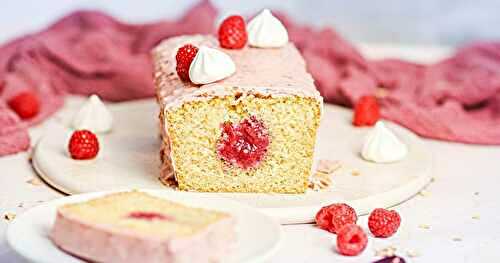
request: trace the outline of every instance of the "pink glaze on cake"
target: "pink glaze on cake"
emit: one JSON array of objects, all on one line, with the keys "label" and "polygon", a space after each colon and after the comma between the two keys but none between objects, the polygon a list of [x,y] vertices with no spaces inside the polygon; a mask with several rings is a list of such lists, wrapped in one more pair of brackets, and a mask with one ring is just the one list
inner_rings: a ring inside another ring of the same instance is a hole
[{"label": "pink glaze on cake", "polygon": [[[198,46],[205,46],[220,49],[218,42],[214,37],[202,35],[191,35],[171,38],[159,44],[153,51],[155,63],[155,79],[157,90],[157,96],[164,108],[176,107],[187,101],[206,99],[212,97],[221,96],[233,93],[233,89],[240,89],[242,92],[276,96],[291,95],[296,95],[315,98],[322,101],[322,98],[314,85],[314,81],[311,75],[305,72],[305,62],[294,45],[290,42],[281,48],[265,49],[246,47],[240,50],[221,49],[230,56],[236,65],[237,70],[232,76],[217,82],[199,86],[189,82],[182,82],[176,74],[175,65],[175,56],[178,48],[188,43]],[[287,63],[291,59],[300,61],[300,63]]]},{"label": "pink glaze on cake", "polygon": [[[214,37],[207,35],[187,35],[168,39],[159,44],[152,52],[155,64],[155,72],[154,79],[157,89],[157,99],[160,105],[160,129],[162,140],[160,155],[162,162],[160,173],[160,180],[167,185],[175,185],[175,164],[171,155],[170,138],[165,127],[164,116],[165,111],[177,108],[187,102],[208,100],[215,97],[221,97],[238,93],[251,96],[278,97],[287,96],[296,96],[312,98],[322,105],[323,100],[316,88],[312,76],[305,71],[306,63],[293,43],[287,43],[284,47],[267,49],[247,47],[239,50],[222,49]],[[210,84],[198,85],[180,80],[175,69],[176,65],[175,56],[178,48],[186,44],[192,44],[198,47],[205,46],[219,49],[228,54],[236,65],[236,72],[230,77]]]}]

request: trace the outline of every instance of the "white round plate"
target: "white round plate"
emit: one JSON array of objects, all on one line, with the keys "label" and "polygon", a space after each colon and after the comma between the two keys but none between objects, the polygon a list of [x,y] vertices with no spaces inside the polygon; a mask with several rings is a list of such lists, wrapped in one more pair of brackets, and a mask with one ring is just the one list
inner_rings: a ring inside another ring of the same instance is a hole
[{"label": "white round plate", "polygon": [[[305,194],[263,194],[241,193],[204,193],[205,196],[228,197],[258,208],[263,212],[276,218],[283,224],[313,222],[315,213],[321,206],[334,202],[346,202],[355,208],[361,216],[376,207],[389,207],[401,203],[419,192],[431,179],[432,157],[422,140],[408,130],[392,123],[386,123],[409,148],[409,153],[405,159],[399,162],[387,164],[378,164],[365,161],[358,155],[364,138],[370,128],[356,128],[351,124],[352,112],[348,109],[325,104],[323,120],[318,133],[318,140],[315,156],[316,160],[322,159],[339,160],[343,167],[334,173],[332,187],[318,192],[309,191]],[[69,158],[66,148],[71,131],[67,124],[82,100],[75,102],[73,97],[61,116],[60,124],[50,128],[48,133],[41,138],[34,152],[33,163],[36,170],[47,182],[63,192],[70,194],[133,188],[155,188],[175,190],[164,186],[158,181],[159,168],[158,107],[153,100],[148,100],[115,104],[109,105],[115,119],[114,130],[108,134],[100,135],[101,151],[97,159],[89,161],[77,161]]]},{"label": "white round plate", "polygon": [[[227,212],[236,217],[237,223],[238,246],[235,252],[224,262],[263,262],[271,256],[277,249],[282,235],[280,225],[274,220],[252,208],[238,202],[222,198],[208,198],[200,194],[191,194],[160,190],[140,190],[150,194],[191,206]],[[57,207],[63,204],[85,201],[111,192],[98,192],[71,196],[58,199],[33,208],[20,215],[9,225],[6,236],[9,244],[19,255],[32,262],[47,263],[79,263],[83,261],[64,252],[56,247],[48,237],[49,232],[54,222]]]}]

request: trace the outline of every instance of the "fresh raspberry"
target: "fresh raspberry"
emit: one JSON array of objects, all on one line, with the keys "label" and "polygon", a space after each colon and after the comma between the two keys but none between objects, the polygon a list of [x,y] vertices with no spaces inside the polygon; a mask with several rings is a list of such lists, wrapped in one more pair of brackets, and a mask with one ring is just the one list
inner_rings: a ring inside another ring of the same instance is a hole
[{"label": "fresh raspberry", "polygon": [[370,215],[368,219],[368,225],[370,230],[375,237],[382,237],[384,238],[392,236],[398,229],[400,225],[401,220],[400,216],[396,211],[392,210],[387,210],[382,208],[378,208],[373,210]]},{"label": "fresh raspberry", "polygon": [[367,244],[367,237],[362,228],[357,225],[353,224],[347,224],[340,229],[337,235],[337,249],[340,254],[348,256],[355,256],[359,254],[366,248]]},{"label": "fresh raspberry", "polygon": [[40,105],[38,97],[33,93],[29,91],[24,91],[15,96],[9,100],[8,99],[8,104],[11,109],[16,112],[17,115],[22,119],[29,119],[37,115],[40,109]]},{"label": "fresh raspberry", "polygon": [[81,160],[92,159],[98,155],[99,149],[99,144],[97,136],[88,130],[78,130],[73,133],[71,137],[68,145],[68,149],[70,154],[73,159]]},{"label": "fresh raspberry", "polygon": [[217,152],[222,159],[231,164],[235,164],[243,169],[247,169],[256,167],[264,157],[270,142],[267,128],[262,121],[258,120],[254,115],[246,119],[235,125],[230,122],[226,122],[221,125],[222,131],[221,136],[217,144]]},{"label": "fresh raspberry", "polygon": [[176,70],[178,75],[181,80],[186,81],[190,81],[189,74],[189,69],[192,62],[198,51],[197,47],[191,44],[187,44],[178,49],[176,56]]},{"label": "fresh raspberry", "polygon": [[375,124],[380,118],[380,111],[379,106],[377,100],[374,96],[362,96],[357,102],[355,106],[354,112],[353,125],[358,126],[371,126]]},{"label": "fresh raspberry", "polygon": [[231,49],[240,49],[244,47],[247,41],[248,36],[246,29],[245,22],[242,16],[237,15],[233,15],[225,19],[221,24],[218,31],[218,35],[220,46],[224,48]]},{"label": "fresh raspberry", "polygon": [[316,215],[316,223],[320,228],[328,231],[332,233],[337,233],[344,225],[349,224],[355,224],[357,221],[357,217],[356,213],[354,209],[348,205],[343,203],[336,203],[324,207],[320,209]]}]

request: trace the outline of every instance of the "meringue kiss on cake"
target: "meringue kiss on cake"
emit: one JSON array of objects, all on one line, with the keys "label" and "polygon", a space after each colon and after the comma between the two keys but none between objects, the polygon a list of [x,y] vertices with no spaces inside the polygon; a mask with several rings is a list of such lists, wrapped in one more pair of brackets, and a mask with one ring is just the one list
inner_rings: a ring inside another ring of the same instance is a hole
[{"label": "meringue kiss on cake", "polygon": [[190,81],[196,84],[208,84],[225,78],[231,75],[235,72],[235,65],[230,56],[229,56],[223,52],[213,48],[201,46],[198,51],[190,65],[189,70],[189,75]]},{"label": "meringue kiss on cake", "polygon": [[[175,37],[162,42],[153,51],[155,71],[154,77],[160,109],[160,129],[162,140],[160,155],[162,162],[160,180],[166,184],[176,181],[180,190],[208,192],[249,192],[302,193],[306,191],[312,168],[314,148],[321,114],[323,101],[310,74],[306,70],[305,62],[294,45],[289,42],[286,30],[278,19],[266,10],[248,23],[248,43],[241,48],[222,48],[231,36],[231,24],[236,25],[238,41],[247,41],[240,37],[244,32],[240,19],[234,16],[224,22],[218,39],[208,35],[195,35]],[[193,50],[198,49],[197,54],[181,57],[187,45]],[[184,76],[189,62],[189,80],[183,80],[179,74]]]},{"label": "meringue kiss on cake", "polygon": [[250,21],[248,25],[248,39],[250,46],[256,47],[267,48],[271,48],[284,46],[288,41],[288,33],[286,29],[282,23],[275,17],[272,14],[268,9],[265,9]]}]

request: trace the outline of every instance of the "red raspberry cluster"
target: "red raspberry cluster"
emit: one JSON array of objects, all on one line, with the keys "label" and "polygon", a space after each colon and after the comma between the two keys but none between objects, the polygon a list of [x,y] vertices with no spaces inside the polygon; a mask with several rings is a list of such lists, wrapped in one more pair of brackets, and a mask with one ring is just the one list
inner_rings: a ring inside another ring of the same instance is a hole
[{"label": "red raspberry cluster", "polygon": [[92,159],[96,157],[99,151],[99,144],[97,136],[89,130],[78,130],[72,133],[68,146],[68,150],[72,158],[78,160],[85,160]]},{"label": "red raspberry cluster", "polygon": [[234,124],[230,122],[226,122],[221,125],[221,136],[217,144],[217,153],[223,160],[230,164],[234,164],[243,169],[249,169],[258,165],[265,155],[270,142],[268,131],[264,123],[255,116],[250,116],[252,117],[242,120],[239,124]]},{"label": "red raspberry cluster", "polygon": [[244,47],[247,41],[248,37],[245,22],[242,16],[237,15],[233,15],[226,18],[221,24],[218,31],[218,35],[220,46],[224,48],[231,49],[240,49]]},{"label": "red raspberry cluster", "polygon": [[[360,254],[366,247],[368,241],[367,236],[361,227],[356,225],[357,217],[355,210],[347,204],[341,203],[336,203],[321,208],[316,215],[316,225],[320,228],[337,234],[337,249],[340,254],[350,256],[354,256]],[[377,208],[371,212],[368,221],[368,226],[372,234],[376,237],[390,237],[396,232],[400,225],[401,219],[398,213],[392,209],[391,211],[381,208]]]},{"label": "red raspberry cluster", "polygon": [[39,99],[37,95],[31,91],[25,91],[18,94],[7,101],[8,106],[23,120],[30,119],[34,117],[39,113],[40,109],[40,103]]},{"label": "red raspberry cluster", "polygon": [[198,47],[195,46],[191,44],[187,44],[179,48],[176,54],[176,71],[180,79],[184,81],[190,81],[189,74],[189,70],[190,66],[198,51]]}]

